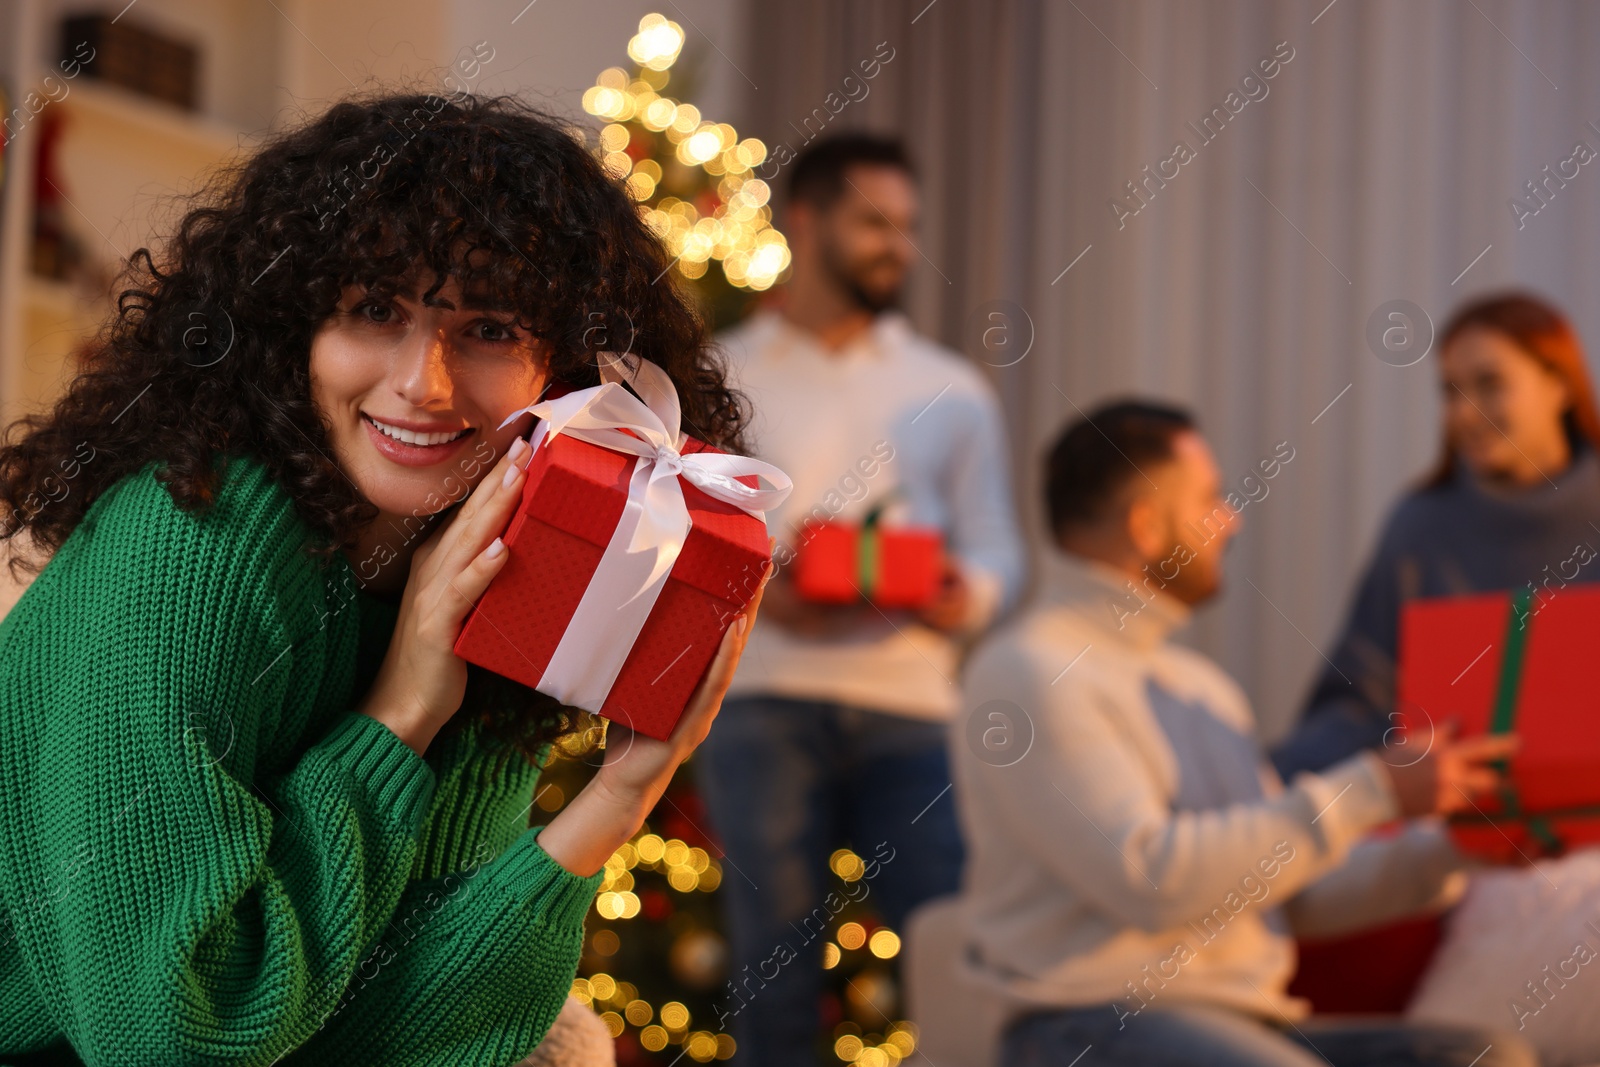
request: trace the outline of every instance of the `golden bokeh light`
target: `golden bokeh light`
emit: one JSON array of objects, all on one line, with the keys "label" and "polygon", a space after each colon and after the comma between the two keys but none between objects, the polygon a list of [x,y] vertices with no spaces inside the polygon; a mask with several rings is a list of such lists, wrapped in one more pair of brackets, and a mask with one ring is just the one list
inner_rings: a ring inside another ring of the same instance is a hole
[{"label": "golden bokeh light", "polygon": [[829,864],[832,871],[845,882],[852,882],[859,879],[864,873],[864,863],[853,851],[847,848],[842,848],[835,851],[830,858]]},{"label": "golden bokeh light", "polygon": [[899,936],[890,929],[881,929],[873,933],[869,941],[869,948],[873,955],[885,959],[891,958],[898,954],[901,944]]},{"label": "golden bokeh light", "polygon": [[688,1055],[697,1062],[708,1062],[717,1057],[718,1053],[718,1042],[715,1034],[704,1031],[698,1031],[687,1036],[684,1043]]},{"label": "golden bokeh light", "polygon": [[661,1007],[659,1014],[660,1022],[669,1030],[680,1030],[688,1028],[691,1016],[688,1010],[682,1003],[675,1001],[669,1001]]},{"label": "golden bokeh light", "polygon": [[651,70],[662,71],[670,67],[677,59],[684,42],[684,33],[680,26],[656,12],[644,16],[640,21],[638,31],[628,43],[628,55],[639,65]]}]

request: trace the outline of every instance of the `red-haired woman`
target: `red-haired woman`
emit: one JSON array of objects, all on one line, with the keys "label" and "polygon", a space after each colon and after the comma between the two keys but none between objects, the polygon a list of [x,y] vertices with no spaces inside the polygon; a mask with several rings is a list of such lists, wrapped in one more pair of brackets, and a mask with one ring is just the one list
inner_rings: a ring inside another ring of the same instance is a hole
[{"label": "red-haired woman", "polygon": [[1400,608],[1409,599],[1532,587],[1532,613],[1567,584],[1600,580],[1600,421],[1580,341],[1566,317],[1547,303],[1526,293],[1493,294],[1458,309],[1440,333],[1439,360],[1444,415],[1444,450],[1433,472],[1395,506],[1360,584],[1341,640],[1315,685],[1300,725],[1276,750],[1273,761],[1286,779],[1298,770],[1320,770],[1364,748],[1378,747],[1395,722],[1396,652]]}]

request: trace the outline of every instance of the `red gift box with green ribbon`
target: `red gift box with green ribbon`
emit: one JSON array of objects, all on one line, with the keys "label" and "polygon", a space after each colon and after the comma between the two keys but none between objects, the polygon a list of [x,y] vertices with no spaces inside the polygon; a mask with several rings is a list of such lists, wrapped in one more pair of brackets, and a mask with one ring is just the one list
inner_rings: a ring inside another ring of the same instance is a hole
[{"label": "red gift box with green ribbon", "polygon": [[1509,761],[1507,783],[1496,795],[1483,795],[1450,820],[1452,835],[1461,849],[1490,861],[1510,863],[1600,842],[1600,699],[1592,656],[1600,649],[1600,586],[1574,586],[1536,595],[1531,586],[1516,591],[1411,601],[1401,610],[1398,711],[1406,731],[1405,744],[1389,747],[1384,759],[1394,763],[1420,757],[1444,722],[1457,721],[1460,735],[1516,732],[1522,745]]},{"label": "red gift box with green ribbon", "polygon": [[859,525],[833,521],[804,523],[794,564],[795,587],[801,598],[822,603],[851,603],[866,599],[883,608],[919,609],[929,604],[938,593],[943,577],[943,539],[940,531],[928,528],[884,525],[881,521],[887,500],[871,509]]}]

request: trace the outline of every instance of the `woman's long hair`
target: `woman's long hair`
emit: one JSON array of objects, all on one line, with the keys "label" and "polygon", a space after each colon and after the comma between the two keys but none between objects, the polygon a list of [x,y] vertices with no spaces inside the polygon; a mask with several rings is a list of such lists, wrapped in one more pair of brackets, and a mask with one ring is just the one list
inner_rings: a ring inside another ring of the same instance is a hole
[{"label": "woman's long hair", "polygon": [[[366,285],[381,298],[403,292],[418,263],[434,276],[424,302],[453,274],[463,289],[518,311],[518,324],[549,347],[551,378],[581,387],[598,384],[597,350],[630,350],[663,367],[678,385],[686,430],[725,449],[739,450],[745,415],[741,398],[727,386],[699,316],[668,276],[670,258],[641,219],[637,206],[582,142],[583,132],[512,97],[439,96],[407,92],[351,97],[304,125],[272,134],[251,156],[219,172],[188,201],[175,233],[155,253],[140,247],[122,268],[116,310],[83,354],[77,374],[50,413],[19,419],[0,441],[0,541],[27,530],[33,546],[53,553],[104,489],[154,459],[157,477],[179,507],[198,514],[213,503],[225,455],[248,452],[272,473],[315,536],[306,550],[326,562],[379,514],[330,457],[329,426],[313,402],[309,370],[310,340],[350,284]],[[547,697],[471,666],[466,700],[450,727],[480,720],[489,734],[531,758],[541,743],[571,733],[576,717]],[[84,442],[93,449],[93,462],[80,463]],[[68,493],[59,490],[67,470],[74,472]]]},{"label": "woman's long hair", "polygon": [[[1552,305],[1528,293],[1514,291],[1488,295],[1468,303],[1456,311],[1444,326],[1437,344],[1440,352],[1469,328],[1485,328],[1498,331],[1565,384],[1571,401],[1561,420],[1569,445],[1575,454],[1583,446],[1600,453],[1600,418],[1580,339],[1568,319]],[[1442,486],[1454,478],[1459,460],[1446,431],[1439,461],[1421,484],[1422,490]]]}]

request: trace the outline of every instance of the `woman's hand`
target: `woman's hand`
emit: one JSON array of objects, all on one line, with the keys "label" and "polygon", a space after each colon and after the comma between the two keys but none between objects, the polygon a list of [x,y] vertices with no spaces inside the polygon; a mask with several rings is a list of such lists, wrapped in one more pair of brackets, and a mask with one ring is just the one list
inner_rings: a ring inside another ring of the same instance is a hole
[{"label": "woman's hand", "polygon": [[644,735],[614,721],[608,725],[605,757],[601,768],[579,794],[540,832],[538,840],[544,851],[569,871],[585,877],[599,870],[616,849],[635,834],[668,786],[677,768],[708,735],[743,651],[773,569],[770,562],[761,584],[745,609],[724,634],[718,652],[667,741]]},{"label": "woman's hand", "polygon": [[1457,740],[1455,723],[1445,723],[1439,728],[1437,741],[1423,757],[1411,763],[1399,766],[1386,764],[1402,817],[1407,818],[1433,814],[1448,815],[1473,806],[1476,795],[1491,792],[1505,783],[1499,764],[1513,755],[1520,745],[1520,738],[1514,734],[1484,734]]},{"label": "woman's hand", "polygon": [[360,711],[380,720],[420,756],[461,704],[465,694],[467,664],[452,651],[467,614],[509,558],[497,535],[504,529],[521,495],[525,469],[532,453],[527,441],[519,437],[453,516],[419,545],[412,557],[396,625],[384,660]]}]

